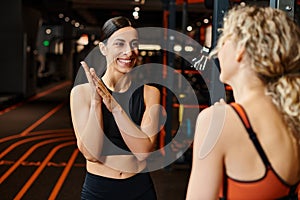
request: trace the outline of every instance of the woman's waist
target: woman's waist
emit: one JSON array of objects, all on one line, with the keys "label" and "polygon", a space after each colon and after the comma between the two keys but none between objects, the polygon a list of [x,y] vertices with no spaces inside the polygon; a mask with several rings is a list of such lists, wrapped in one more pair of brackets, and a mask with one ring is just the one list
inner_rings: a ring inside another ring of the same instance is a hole
[{"label": "woman's waist", "polygon": [[95,162],[87,161],[87,171],[93,174],[97,175],[111,178],[120,179],[128,178],[142,171],[146,168],[146,161],[141,161],[137,160],[135,156],[131,155],[110,155],[108,156],[103,156],[101,157],[99,162]]}]

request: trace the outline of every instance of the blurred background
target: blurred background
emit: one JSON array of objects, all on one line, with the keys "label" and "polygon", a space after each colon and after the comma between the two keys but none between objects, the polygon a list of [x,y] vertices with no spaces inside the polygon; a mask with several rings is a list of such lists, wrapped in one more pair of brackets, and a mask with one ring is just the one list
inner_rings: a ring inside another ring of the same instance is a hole
[{"label": "blurred background", "polygon": [[[1,8],[1,35],[0,39],[3,48],[1,54],[2,66],[0,69],[0,95],[1,101],[0,108],[6,106],[5,103],[12,103],[15,99],[26,98],[36,93],[39,88],[53,82],[64,80],[74,80],[79,65],[79,61],[83,59],[99,41],[100,33],[100,28],[108,18],[121,15],[133,19],[137,27],[161,27],[174,29],[190,36],[203,45],[206,37],[208,37],[212,20],[212,9],[207,8],[203,0],[170,0],[67,0],[17,0],[4,2]],[[143,61],[151,62],[152,59],[162,59],[161,49],[147,49],[143,54]],[[180,68],[180,63],[173,64]],[[210,38],[205,40],[210,43]],[[4,102],[6,99],[11,101]]]},{"label": "blurred background", "polygon": [[[36,93],[38,88],[52,82],[64,80],[74,80],[80,61],[98,44],[100,35],[100,28],[108,18],[121,15],[133,19],[137,27],[161,27],[176,30],[192,38],[204,47],[211,48],[212,41],[217,41],[216,29],[222,25],[222,17],[228,6],[241,3],[264,5],[274,4],[275,7],[286,9],[293,15],[298,8],[297,1],[261,0],[243,0],[217,1],[220,9],[213,9],[214,0],[16,0],[3,2],[1,8],[1,33],[0,41],[2,45],[1,57],[2,63],[0,70],[0,109],[8,103],[12,103],[15,99],[26,98]],[[141,55],[141,62],[163,61],[162,49],[148,47]],[[201,85],[203,81],[199,80],[197,72],[192,71],[180,71],[191,80],[197,93],[206,86]],[[181,69],[185,67],[181,60],[174,56],[168,55],[166,64],[175,68]],[[204,91],[203,94],[198,94],[201,104],[210,103]],[[286,6],[292,4],[295,8],[291,12]],[[174,42],[174,48],[178,45]],[[185,47],[180,47],[184,51]]]}]

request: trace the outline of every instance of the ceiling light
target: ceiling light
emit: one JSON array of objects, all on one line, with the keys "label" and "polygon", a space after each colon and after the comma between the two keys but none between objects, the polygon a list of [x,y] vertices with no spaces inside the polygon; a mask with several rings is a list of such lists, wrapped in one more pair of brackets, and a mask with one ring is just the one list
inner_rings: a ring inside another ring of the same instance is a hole
[{"label": "ceiling light", "polygon": [[65,22],[69,22],[70,20],[70,18],[69,17],[65,17]]},{"label": "ceiling light", "polygon": [[57,16],[62,19],[64,16],[64,15],[65,14],[61,13]]},{"label": "ceiling light", "polygon": [[139,10],[140,12],[140,7],[136,6],[134,9],[134,11],[138,12]]},{"label": "ceiling light", "polygon": [[75,22],[74,26],[77,27],[81,26],[80,25],[80,23],[79,22]]},{"label": "ceiling light", "polygon": [[141,56],[145,56],[146,55],[146,51],[141,51],[140,54]]},{"label": "ceiling light", "polygon": [[161,48],[161,46],[157,44],[139,44],[139,49],[144,50],[160,50]]},{"label": "ceiling light", "polygon": [[50,28],[47,28],[45,31],[46,34],[49,35],[53,32],[52,31]]},{"label": "ceiling light", "polygon": [[134,11],[133,14],[134,17],[139,16],[139,13],[136,11]]},{"label": "ceiling light", "polygon": [[182,46],[180,45],[174,45],[173,49],[175,50],[173,51],[180,52],[182,50]]},{"label": "ceiling light", "polygon": [[185,46],[185,51],[187,52],[191,52],[195,49],[191,46]]},{"label": "ceiling light", "polygon": [[132,14],[134,18],[134,19],[138,19],[139,17],[139,12],[136,11],[135,10]]},{"label": "ceiling light", "polygon": [[188,30],[189,32],[193,30],[192,26],[187,26],[186,30],[187,28],[187,32]]}]

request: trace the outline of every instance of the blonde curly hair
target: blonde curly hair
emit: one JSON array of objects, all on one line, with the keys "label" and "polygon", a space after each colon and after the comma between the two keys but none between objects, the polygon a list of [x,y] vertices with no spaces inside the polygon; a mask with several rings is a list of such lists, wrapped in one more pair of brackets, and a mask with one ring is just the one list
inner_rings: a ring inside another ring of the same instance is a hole
[{"label": "blonde curly hair", "polygon": [[234,37],[237,44],[245,47],[246,53],[250,59],[251,67],[266,86],[266,94],[272,97],[273,102],[282,114],[288,128],[300,139],[300,30],[297,24],[289,17],[283,11],[269,7],[243,6],[236,6],[229,10],[224,19],[224,25],[223,32],[218,41],[216,48],[211,52],[210,56],[217,56],[219,49],[227,38]]}]

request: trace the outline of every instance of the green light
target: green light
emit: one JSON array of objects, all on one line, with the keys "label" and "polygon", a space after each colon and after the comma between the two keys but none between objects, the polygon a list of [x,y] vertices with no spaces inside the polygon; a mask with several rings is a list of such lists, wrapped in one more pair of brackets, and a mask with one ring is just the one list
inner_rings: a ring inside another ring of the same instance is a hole
[{"label": "green light", "polygon": [[44,40],[43,42],[43,46],[48,47],[50,44],[49,40]]}]

